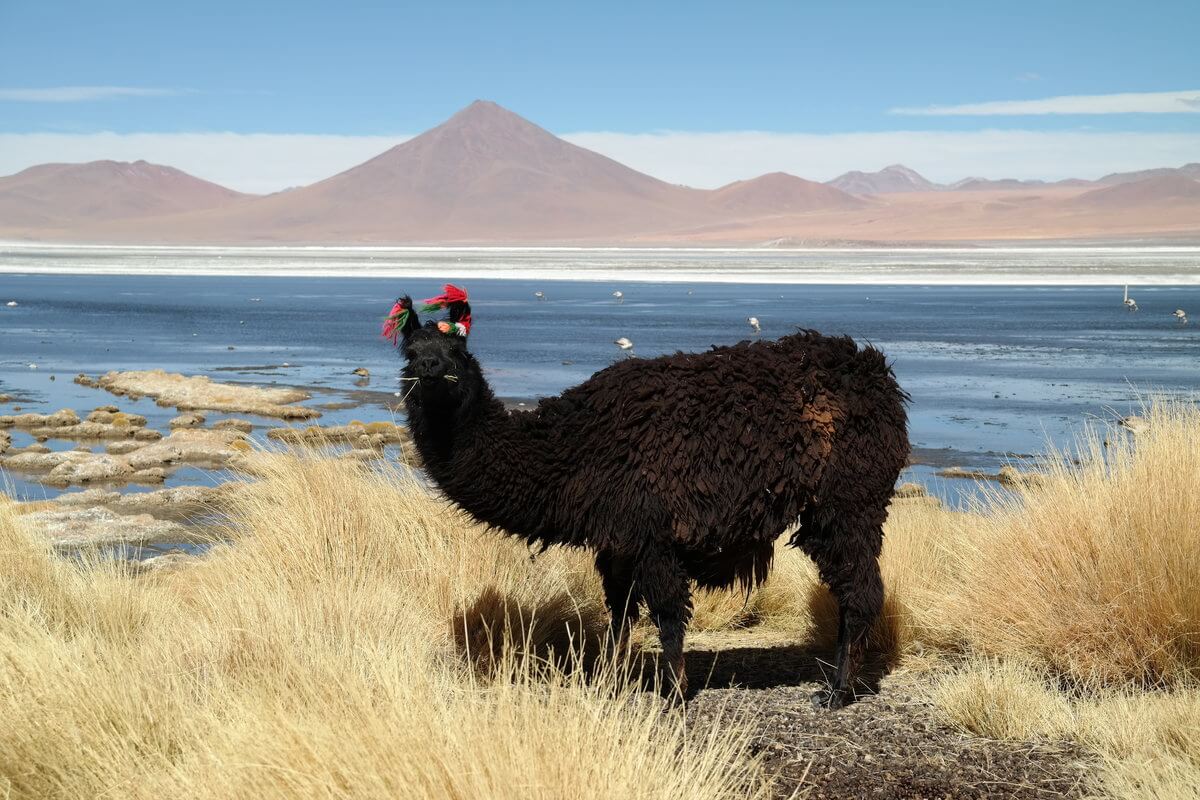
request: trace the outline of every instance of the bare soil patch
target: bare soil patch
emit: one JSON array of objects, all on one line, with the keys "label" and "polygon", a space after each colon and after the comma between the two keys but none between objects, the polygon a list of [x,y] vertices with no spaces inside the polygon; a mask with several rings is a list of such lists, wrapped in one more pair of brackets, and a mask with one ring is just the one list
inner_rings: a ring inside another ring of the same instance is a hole
[{"label": "bare soil patch", "polygon": [[860,687],[864,693],[856,703],[836,712],[814,709],[809,698],[821,685],[824,654],[802,646],[774,645],[688,652],[689,680],[704,686],[689,703],[687,714],[698,732],[722,719],[730,707],[742,710],[755,730],[755,750],[761,755],[768,773],[774,775],[777,798],[1056,798],[1085,796],[1086,756],[1078,747],[1063,743],[1014,743],[969,736],[946,724],[923,696],[923,677],[902,672],[880,679],[881,664],[864,671],[875,676],[876,687]]}]

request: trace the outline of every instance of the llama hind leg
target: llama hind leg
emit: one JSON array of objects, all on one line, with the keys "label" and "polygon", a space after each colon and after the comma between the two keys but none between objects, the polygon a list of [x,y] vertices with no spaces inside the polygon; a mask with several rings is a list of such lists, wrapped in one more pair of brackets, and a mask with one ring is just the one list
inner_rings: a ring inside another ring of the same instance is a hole
[{"label": "llama hind leg", "polygon": [[841,708],[853,699],[853,682],[863,659],[870,631],[882,608],[884,592],[878,561],[882,540],[881,524],[841,526],[834,538],[812,554],[817,563],[822,578],[829,586],[838,603],[839,623],[833,678],[828,689],[819,691],[813,697],[814,705],[835,709]]},{"label": "llama hind leg", "polygon": [[669,677],[663,688],[665,696],[676,701],[687,699],[687,681],[683,648],[685,631],[692,614],[691,592],[687,574],[678,558],[668,550],[655,548],[644,553],[634,569],[635,588],[645,600],[651,618],[658,630],[664,660],[668,665]]},{"label": "llama hind leg", "polygon": [[610,613],[610,630],[609,645],[615,654],[623,654],[627,652],[630,632],[640,615],[639,607],[640,597],[634,588],[633,569],[632,565],[628,560],[615,557],[605,551],[596,555],[596,567],[601,579],[606,603]]}]

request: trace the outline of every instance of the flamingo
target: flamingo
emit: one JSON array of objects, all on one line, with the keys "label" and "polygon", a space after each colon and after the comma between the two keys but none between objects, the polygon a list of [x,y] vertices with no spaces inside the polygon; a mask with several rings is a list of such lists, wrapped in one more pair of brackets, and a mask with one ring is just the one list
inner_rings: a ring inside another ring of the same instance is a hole
[{"label": "flamingo", "polygon": [[761,333],[761,326],[759,320],[753,316],[747,317],[747,321],[754,331],[757,334]]},{"label": "flamingo", "polygon": [[1173,312],[1173,316],[1183,325],[1187,325],[1188,323],[1187,317],[1185,311],[1182,309],[1177,309]]},{"label": "flamingo", "polygon": [[1133,298],[1129,297],[1128,290],[1128,285],[1125,285],[1123,305],[1130,311],[1134,312],[1138,311],[1138,307]]},{"label": "flamingo", "polygon": [[618,303],[623,303],[624,296],[622,291],[617,290],[612,293],[613,297],[617,299]]},{"label": "flamingo", "polygon": [[545,299],[545,295],[543,291],[539,290],[534,292],[534,296],[540,301]]},{"label": "flamingo", "polygon": [[621,337],[613,342],[623,351],[631,351],[635,345],[628,337]]}]

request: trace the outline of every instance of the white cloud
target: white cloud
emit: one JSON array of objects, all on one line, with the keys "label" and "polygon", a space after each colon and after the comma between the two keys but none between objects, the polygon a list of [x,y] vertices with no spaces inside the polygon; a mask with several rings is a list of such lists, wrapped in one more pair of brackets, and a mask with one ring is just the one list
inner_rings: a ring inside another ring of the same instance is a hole
[{"label": "white cloud", "polygon": [[59,103],[91,101],[123,97],[143,97],[176,95],[181,92],[171,89],[109,86],[70,86],[64,87],[30,88],[0,88],[0,101]]},{"label": "white cloud", "polygon": [[266,193],[321,180],[362,162],[409,138],[405,136],[351,136],[296,134],[185,133],[181,134],[136,133],[132,134],[101,133],[87,134],[0,134],[0,175],[10,174],[36,164],[50,162],[83,162],[105,159],[124,161],[144,160],[173,167],[236,190],[254,193]]},{"label": "white cloud", "polygon": [[946,106],[904,107],[890,109],[889,113],[902,115],[941,116],[1084,114],[1155,113],[1200,113],[1200,90],[1185,91],[1061,96],[1034,100],[998,101]]},{"label": "white cloud", "polygon": [[[868,171],[903,162],[933,180],[947,182],[968,176],[1056,179],[1071,177],[1093,178],[1112,172],[1176,165],[1200,159],[1200,133],[1168,134],[986,130],[973,132],[906,131],[824,134],[795,134],[760,132],[693,133],[665,132],[638,134],[591,132],[565,134],[563,138],[669,182],[708,188],[774,171],[784,171],[814,180],[827,180],[853,168]],[[353,136],[286,134],[191,133],[185,134],[0,134],[0,175],[11,174],[38,163],[141,159],[172,166],[240,191],[263,193],[318,181],[365,161],[409,138],[405,136]]]},{"label": "white cloud", "polygon": [[603,133],[576,133],[564,138],[667,181],[708,188],[773,171],[782,171],[823,182],[849,170],[873,171],[893,163],[903,163],[935,181],[949,182],[968,176],[1029,179],[1095,178],[1111,172],[1177,165],[1200,159],[1200,133],[1159,134],[1147,133],[1051,132],[1013,130],[987,130],[968,132],[899,131],[828,134],[793,134],[758,132],[701,133],[669,132],[643,134]]}]

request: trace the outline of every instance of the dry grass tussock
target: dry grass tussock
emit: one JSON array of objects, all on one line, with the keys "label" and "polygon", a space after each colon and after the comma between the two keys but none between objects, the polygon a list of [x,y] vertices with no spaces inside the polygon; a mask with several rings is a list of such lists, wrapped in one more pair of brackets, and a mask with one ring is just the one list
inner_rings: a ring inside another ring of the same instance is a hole
[{"label": "dry grass tussock", "polygon": [[1082,467],[1072,467],[1062,458],[1042,486],[1022,488],[1019,498],[959,521],[947,546],[952,580],[931,607],[933,624],[921,634],[967,657],[936,682],[933,698],[948,716],[968,731],[1001,739],[1072,739],[1099,755],[1098,794],[1118,798],[1200,798],[1200,411],[1190,404],[1160,402],[1148,409],[1149,429],[1134,442],[1122,431],[1110,430],[1107,448],[1100,432],[1084,441]]},{"label": "dry grass tussock", "polygon": [[[1200,412],[1194,404],[1170,400],[1153,403],[1145,412],[1149,428],[1135,439],[1119,428],[1097,428],[1077,447],[1080,464],[1058,453],[1040,482],[1030,482],[970,513],[956,513],[902,500],[893,504],[881,560],[888,596],[874,639],[906,669],[930,671],[934,700],[951,719],[970,732],[996,738],[1074,740],[1100,757],[1096,792],[1108,797],[1200,798]],[[773,577],[733,614],[730,597],[703,596],[697,622],[720,625],[748,624],[796,632],[825,647],[831,642],[835,609],[810,563],[796,552],[780,550]]]},{"label": "dry grass tussock", "polygon": [[[258,467],[263,479],[239,501],[235,517],[240,539],[193,569],[137,579],[115,564],[75,564],[56,557],[27,534],[9,508],[0,504],[0,776],[0,796],[17,798],[138,797],[431,797],[736,797],[763,795],[766,785],[735,720],[711,734],[690,732],[678,715],[605,673],[586,681],[581,671],[556,667],[550,651],[575,637],[595,636],[602,620],[589,562],[569,553],[546,553],[531,565],[525,548],[481,531],[411,482],[337,461],[273,458]],[[488,655],[491,677],[480,677],[456,652],[453,617],[491,591],[518,620],[557,617],[554,621],[515,626],[531,655]]]},{"label": "dry grass tussock", "polygon": [[[53,557],[0,512],[0,796],[48,796],[367,796],[752,796],[766,787],[735,718],[704,739],[604,668],[589,679],[606,618],[589,556],[555,549],[535,558],[521,544],[484,531],[404,477],[342,461],[262,455],[235,512],[236,541],[191,570],[136,580],[113,565],[74,566]],[[936,703],[967,731],[1000,738],[1073,739],[1102,759],[1100,793],[1115,797],[1192,797],[1183,788],[1200,782],[1200,410],[1170,401],[1148,409],[1149,429],[1134,441],[1123,431],[1100,432],[1082,444],[1082,467],[1059,458],[1043,479],[970,513],[949,512],[915,500],[894,502],[881,561],[888,597],[874,642],[906,670],[927,670]],[[835,606],[804,555],[781,547],[771,577],[756,592],[698,593],[691,641],[709,634],[786,638],[828,648],[835,632]]]},{"label": "dry grass tussock", "polygon": [[1079,686],[1152,687],[1187,685],[1200,678],[1200,481],[1200,411],[1193,405],[1163,402],[1148,409],[1149,431],[1137,437],[1115,430],[1093,432],[1080,443],[1082,466],[1073,466],[1066,457],[1057,458],[1041,486],[1026,486],[1013,499],[995,502],[988,512],[962,517],[947,541],[951,580],[935,608],[929,637],[944,645],[990,656],[1014,659]]},{"label": "dry grass tussock", "polygon": [[1094,783],[1097,796],[1133,800],[1152,797],[1164,800],[1200,799],[1200,686],[1180,687],[1167,693],[1097,687],[1085,693],[1064,693],[1052,675],[1015,662],[977,658],[936,679],[931,696],[940,709],[964,730],[988,737],[1021,741],[1040,740],[1072,740],[1097,755],[1098,768]]}]

